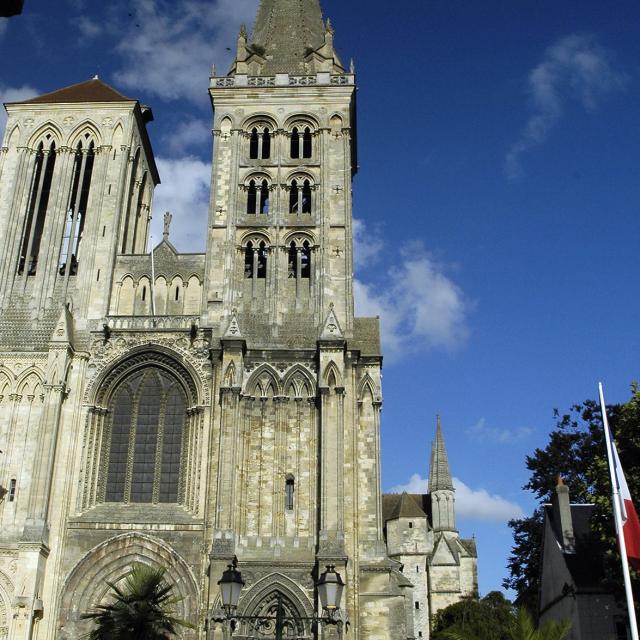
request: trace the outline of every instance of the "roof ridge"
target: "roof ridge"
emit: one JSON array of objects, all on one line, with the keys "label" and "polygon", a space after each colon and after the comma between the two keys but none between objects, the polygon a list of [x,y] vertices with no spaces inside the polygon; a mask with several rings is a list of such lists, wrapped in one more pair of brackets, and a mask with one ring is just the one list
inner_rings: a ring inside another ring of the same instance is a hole
[{"label": "roof ridge", "polygon": [[125,96],[111,86],[96,76],[88,80],[77,83],[51,91],[31,99],[14,103],[15,104],[79,103],[84,102],[132,102],[137,101]]}]

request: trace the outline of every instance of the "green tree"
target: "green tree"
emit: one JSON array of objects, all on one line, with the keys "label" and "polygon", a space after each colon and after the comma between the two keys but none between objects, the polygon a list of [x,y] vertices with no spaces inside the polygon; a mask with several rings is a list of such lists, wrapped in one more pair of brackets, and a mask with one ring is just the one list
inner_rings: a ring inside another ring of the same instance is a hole
[{"label": "green tree", "polygon": [[[555,427],[549,437],[549,442],[545,448],[536,450],[526,460],[531,476],[524,488],[533,492],[540,505],[550,502],[558,475],[562,475],[570,490],[572,502],[594,503],[596,507],[592,523],[604,550],[605,572],[612,589],[619,589],[622,582],[619,556],[615,534],[611,501],[611,488],[600,408],[597,402],[590,400],[572,407],[568,413],[561,415],[557,410],[554,415]],[[535,615],[537,608],[540,583],[543,512],[539,506],[530,517],[511,521],[509,525],[514,533],[514,544],[508,566],[509,576],[502,582],[505,588],[513,589],[517,595],[516,603],[525,607]],[[633,383],[631,399],[626,404],[607,406],[608,419],[615,435],[617,447],[632,496],[640,496],[640,387]],[[637,576],[633,576],[638,588]]]},{"label": "green tree", "polygon": [[461,637],[478,638],[485,640],[506,640],[514,615],[513,604],[498,591],[487,594],[483,599],[466,598],[441,610],[434,616],[433,625],[433,640],[445,640],[451,637],[450,633],[460,633]]},{"label": "green tree", "polygon": [[564,640],[569,632],[571,623],[551,621],[537,628],[529,612],[524,607],[516,608],[499,592],[492,592],[480,600],[466,599],[442,610],[434,617],[434,640]]},{"label": "green tree", "polygon": [[134,564],[122,585],[107,583],[111,589],[112,602],[97,607],[94,611],[81,615],[85,619],[92,620],[96,626],[87,636],[88,640],[168,640],[177,637],[180,628],[192,628],[191,624],[176,618],[172,615],[173,609],[180,599],[173,595],[173,587],[164,581],[165,568],[152,568],[142,564]]}]

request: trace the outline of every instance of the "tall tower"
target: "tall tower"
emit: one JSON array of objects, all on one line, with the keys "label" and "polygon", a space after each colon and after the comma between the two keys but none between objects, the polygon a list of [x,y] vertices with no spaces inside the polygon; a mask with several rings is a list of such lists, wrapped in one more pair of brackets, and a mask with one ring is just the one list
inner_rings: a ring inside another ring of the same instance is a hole
[{"label": "tall tower", "polygon": [[[228,75],[211,79],[210,95],[214,109],[214,161],[205,282],[205,320],[221,343],[215,367],[220,399],[216,508],[210,580],[216,578],[234,553],[252,581],[240,606],[243,613],[255,613],[255,594],[259,589],[287,594],[288,606],[299,613],[317,606],[309,578],[331,563],[347,578],[346,605],[355,638],[392,637],[407,615],[401,575],[387,556],[382,534],[379,434],[381,400],[379,320],[353,317],[352,179],[356,171],[355,74],[345,68],[334,47],[334,31],[329,21],[324,22],[318,0],[263,0],[251,38],[242,26],[238,37],[236,58]],[[384,607],[393,613],[382,617]]]}]

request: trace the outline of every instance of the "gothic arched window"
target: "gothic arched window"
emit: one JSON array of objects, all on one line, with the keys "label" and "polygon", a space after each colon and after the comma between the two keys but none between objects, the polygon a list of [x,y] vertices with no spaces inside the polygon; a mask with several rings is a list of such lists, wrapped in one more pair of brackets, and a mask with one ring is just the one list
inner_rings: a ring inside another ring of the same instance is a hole
[{"label": "gothic arched window", "polygon": [[312,184],[310,179],[305,179],[303,175],[297,178],[292,180],[289,187],[289,214],[312,214]]},{"label": "gothic arched window", "polygon": [[304,131],[303,138],[303,158],[307,159],[312,157],[312,138],[311,129],[307,126]]},{"label": "gothic arched window", "polygon": [[22,275],[25,271],[30,276],[35,275],[36,271],[41,241],[44,229],[56,157],[56,145],[52,140],[45,149],[45,143],[41,142],[37,149],[31,183],[31,189],[23,235],[18,267],[18,273]]},{"label": "gothic arched window", "polygon": [[164,370],[157,367],[147,367],[130,375],[120,384],[111,401],[109,409],[112,417],[105,497],[105,502],[146,503],[177,503],[179,498],[180,475],[183,433],[187,414],[187,399],[184,389],[178,380]]},{"label": "gothic arched window", "polygon": [[269,185],[267,180],[263,180],[261,185],[260,192],[260,208],[259,213],[264,214],[269,214]]},{"label": "gothic arched window", "polygon": [[249,184],[248,190],[247,203],[247,214],[256,214],[257,196],[257,192],[255,180],[251,180]]},{"label": "gothic arched window", "polygon": [[269,159],[271,150],[271,137],[270,132],[268,128],[264,128],[262,135],[262,153],[261,155],[262,159]]},{"label": "gothic arched window", "polygon": [[77,145],[72,178],[72,186],[69,201],[69,208],[67,212],[59,263],[59,270],[61,275],[65,274],[69,265],[69,275],[73,276],[77,275],[80,253],[80,249],[84,231],[95,155],[95,146],[93,141],[89,141],[89,134],[85,134],[85,141],[87,145],[84,149],[82,141]]},{"label": "gothic arched window", "polygon": [[261,159],[269,159],[271,156],[271,132],[269,127],[260,128],[256,127],[253,127],[249,135],[249,158],[254,160]]},{"label": "gothic arched window", "polygon": [[250,151],[249,155],[250,159],[258,159],[259,155],[259,137],[257,128],[253,128],[250,135]]},{"label": "gothic arched window", "polygon": [[292,131],[291,138],[291,158],[296,159],[300,158],[300,137],[298,128],[294,127]]}]

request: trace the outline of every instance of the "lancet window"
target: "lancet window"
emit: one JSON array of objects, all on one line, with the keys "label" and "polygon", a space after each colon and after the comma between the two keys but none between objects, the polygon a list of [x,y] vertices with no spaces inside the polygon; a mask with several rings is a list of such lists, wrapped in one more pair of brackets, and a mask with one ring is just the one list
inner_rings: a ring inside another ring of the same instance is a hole
[{"label": "lancet window", "polygon": [[302,244],[298,244],[294,241],[290,242],[288,257],[289,255],[288,264],[289,278],[294,278],[297,280],[307,280],[311,278],[311,247],[309,241],[305,240]]},{"label": "lancet window", "polygon": [[247,191],[247,214],[254,215],[268,215],[270,206],[269,195],[269,182],[265,179],[260,182],[252,179],[249,183]]},{"label": "lancet window", "polygon": [[163,370],[156,367],[149,367],[132,373],[119,386],[110,404],[111,428],[105,498],[106,502],[145,503],[177,503],[179,498],[182,443],[187,413],[187,400],[185,392],[178,380]]},{"label": "lancet window", "polygon": [[312,143],[312,132],[310,127],[305,127],[303,131],[299,127],[294,127],[291,132],[290,153],[292,159],[297,159],[302,158],[307,159],[312,157],[313,146]]},{"label": "lancet window", "polygon": [[294,509],[295,480],[292,475],[288,475],[286,479],[285,488],[285,509],[288,511],[293,511]]},{"label": "lancet window", "polygon": [[256,243],[249,241],[246,246],[245,251],[245,260],[244,273],[246,279],[266,279],[267,275],[267,267],[268,249],[266,243],[263,241]]},{"label": "lancet window", "polygon": [[71,191],[69,199],[69,208],[67,212],[59,261],[59,271],[61,275],[67,274],[73,276],[77,275],[80,256],[80,252],[85,226],[95,155],[95,147],[94,142],[90,140],[90,136],[86,133],[84,143],[79,141],[75,154]]},{"label": "lancet window", "polygon": [[290,186],[289,203],[289,213],[294,214],[302,213],[303,214],[310,214],[312,211],[312,189],[310,180],[306,179],[293,179]]},{"label": "lancet window", "polygon": [[36,274],[39,253],[49,202],[53,175],[56,159],[56,146],[54,141],[50,141],[51,136],[47,135],[47,140],[40,143],[36,152],[25,224],[24,226],[18,266],[18,274],[25,274],[31,276]]},{"label": "lancet window", "polygon": [[249,155],[250,159],[269,159],[271,156],[271,133],[268,127],[261,128],[255,127],[251,130],[249,142]]}]

